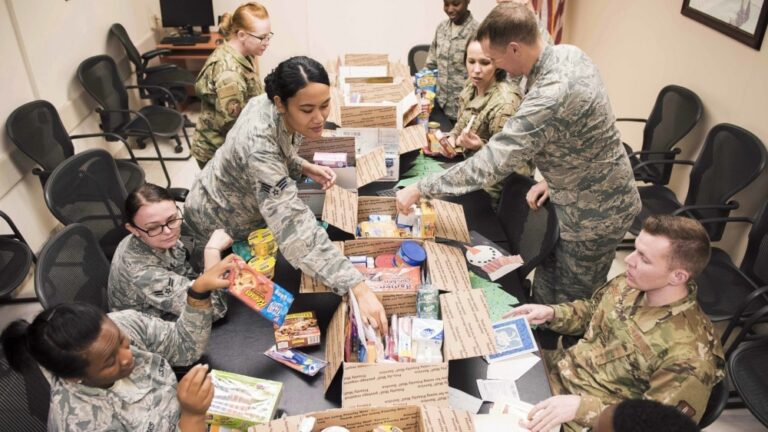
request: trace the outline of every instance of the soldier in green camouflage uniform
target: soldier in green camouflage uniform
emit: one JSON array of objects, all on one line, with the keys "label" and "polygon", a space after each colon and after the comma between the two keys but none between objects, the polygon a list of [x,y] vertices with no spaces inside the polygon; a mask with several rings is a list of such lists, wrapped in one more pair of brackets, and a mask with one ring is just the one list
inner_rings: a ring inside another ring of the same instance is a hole
[{"label": "soldier in green camouflage uniform", "polygon": [[[444,0],[444,9],[449,18],[438,25],[426,59],[425,69],[438,69],[436,101],[450,120],[454,122],[458,114],[458,98],[467,77],[464,63],[465,49],[468,41],[475,33],[478,27],[478,23],[466,8],[470,0]],[[456,7],[453,3],[462,3]]]},{"label": "soldier in green camouflage uniform", "polygon": [[224,142],[226,136],[248,100],[263,93],[261,81],[256,71],[253,58],[244,56],[228,43],[223,43],[210,55],[197,78],[195,86],[196,93],[201,101],[201,113],[198,120],[191,153],[202,167],[210,160],[215,152]]},{"label": "soldier in green camouflage uniform", "polygon": [[406,212],[420,196],[429,197],[464,194],[501,181],[522,163],[532,159],[546,181],[533,188],[547,188],[558,218],[560,237],[554,252],[536,269],[533,288],[534,299],[540,303],[557,303],[590,296],[595,289],[604,283],[615,253],[615,248],[642,207],[630,164],[622,145],[608,97],[597,68],[583,52],[574,46],[544,44],[539,35],[533,14],[525,8],[508,6],[505,2],[495,8],[480,28],[479,35],[486,53],[487,36],[482,35],[483,28],[495,12],[524,14],[534,41],[530,44],[520,43],[521,48],[529,51],[532,64],[516,59],[510,60],[506,51],[496,52],[492,58],[496,65],[512,73],[527,72],[528,88],[519,110],[491,140],[472,157],[442,172],[430,176],[398,192],[398,209]]}]

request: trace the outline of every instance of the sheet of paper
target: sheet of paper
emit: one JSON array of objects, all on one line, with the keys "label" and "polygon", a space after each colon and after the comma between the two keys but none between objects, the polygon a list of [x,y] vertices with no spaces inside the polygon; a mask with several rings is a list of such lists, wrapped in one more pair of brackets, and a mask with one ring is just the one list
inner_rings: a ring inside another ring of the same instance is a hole
[{"label": "sheet of paper", "polygon": [[529,370],[541,360],[536,354],[528,353],[505,360],[489,364],[487,371],[487,380],[495,379],[512,380],[516,381],[520,378]]},{"label": "sheet of paper", "polygon": [[475,414],[480,410],[483,401],[469,394],[450,386],[448,390],[449,405],[452,409],[463,410]]},{"label": "sheet of paper", "polygon": [[515,382],[511,380],[486,380],[478,379],[477,383],[480,394],[483,401],[497,402],[511,400],[519,400],[519,394]]},{"label": "sheet of paper", "polygon": [[517,415],[487,414],[481,414],[473,416],[474,432],[496,432],[500,431],[513,432],[527,432],[528,430],[521,427],[519,424],[521,417]]}]

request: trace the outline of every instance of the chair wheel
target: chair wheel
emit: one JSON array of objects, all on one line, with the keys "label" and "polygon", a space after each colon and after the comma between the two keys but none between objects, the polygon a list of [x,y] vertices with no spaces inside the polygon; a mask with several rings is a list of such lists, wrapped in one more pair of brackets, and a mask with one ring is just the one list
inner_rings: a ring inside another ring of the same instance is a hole
[{"label": "chair wheel", "polygon": [[174,152],[177,153],[182,153],[183,151],[183,147],[181,145],[177,145],[176,147],[175,145]]},{"label": "chair wheel", "polygon": [[145,149],[147,145],[146,144],[144,140],[137,140],[136,143],[138,148],[141,149]]}]

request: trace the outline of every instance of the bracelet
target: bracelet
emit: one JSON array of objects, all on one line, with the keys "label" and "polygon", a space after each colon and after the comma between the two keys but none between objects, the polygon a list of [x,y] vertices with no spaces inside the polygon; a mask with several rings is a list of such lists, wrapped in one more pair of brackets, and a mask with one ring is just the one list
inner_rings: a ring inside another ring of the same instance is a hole
[{"label": "bracelet", "polygon": [[190,298],[197,300],[206,300],[210,298],[211,294],[210,290],[203,293],[202,293],[195,291],[190,287],[187,289],[187,293]]}]

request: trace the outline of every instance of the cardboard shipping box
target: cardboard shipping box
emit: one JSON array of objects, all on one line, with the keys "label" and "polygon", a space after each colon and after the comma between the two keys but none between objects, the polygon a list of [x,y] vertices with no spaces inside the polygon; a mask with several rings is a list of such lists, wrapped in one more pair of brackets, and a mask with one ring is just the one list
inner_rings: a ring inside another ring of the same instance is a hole
[{"label": "cardboard shipping box", "polygon": [[319,432],[330,426],[341,426],[352,432],[370,432],[376,427],[382,425],[391,425],[396,426],[406,432],[468,432],[474,430],[472,415],[465,411],[437,407],[408,405],[410,406],[347,409],[343,408],[321,411],[275,420],[269,423],[252,427],[248,432],[298,432],[302,420],[306,417],[313,417],[317,420],[311,432]]},{"label": "cardboard shipping box", "polygon": [[401,129],[417,117],[420,111],[419,101],[414,92],[410,92],[398,102],[363,102],[353,103],[350,99],[350,95],[344,93],[339,110],[339,118],[340,126],[345,127],[350,127],[393,128]]},{"label": "cardboard shipping box", "polygon": [[[356,139],[352,137],[342,136],[337,137],[325,136],[317,139],[305,140],[298,150],[298,155],[311,162],[316,152],[334,153],[347,153],[347,167],[341,168],[332,168],[337,175],[336,184],[345,189],[354,190],[375,181],[388,178],[388,171],[385,148],[368,148],[363,152],[356,150]],[[304,186],[299,187],[310,189]]]}]

